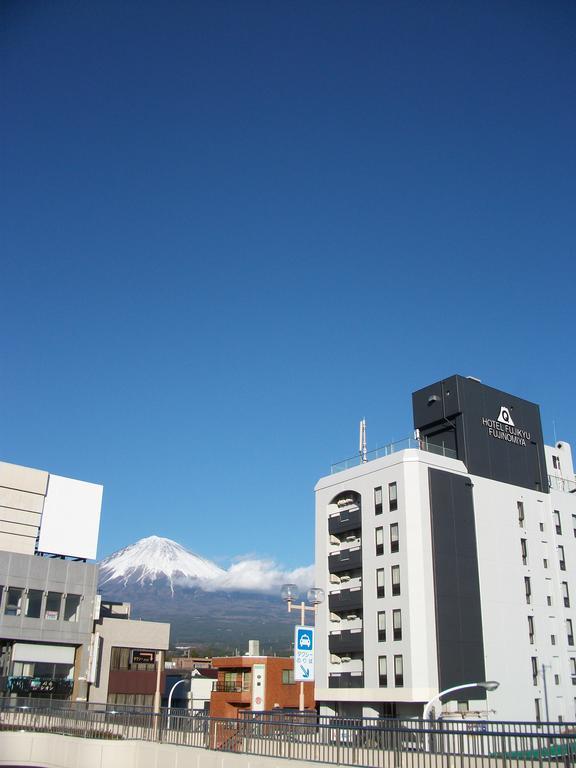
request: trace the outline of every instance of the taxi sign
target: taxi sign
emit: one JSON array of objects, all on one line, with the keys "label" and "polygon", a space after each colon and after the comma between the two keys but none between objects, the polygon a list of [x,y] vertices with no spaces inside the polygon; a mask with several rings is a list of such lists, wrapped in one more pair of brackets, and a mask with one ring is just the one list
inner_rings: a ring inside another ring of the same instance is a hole
[{"label": "taxi sign", "polygon": [[314,681],[314,659],[315,631],[313,627],[299,625],[295,627],[294,646],[294,680],[298,682],[310,681]]}]

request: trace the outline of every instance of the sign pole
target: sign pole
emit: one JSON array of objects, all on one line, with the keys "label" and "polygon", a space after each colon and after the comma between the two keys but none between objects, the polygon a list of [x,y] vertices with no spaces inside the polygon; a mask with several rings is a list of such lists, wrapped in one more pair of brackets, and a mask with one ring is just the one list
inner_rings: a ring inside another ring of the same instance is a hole
[{"label": "sign pole", "polygon": [[[299,684],[299,710],[303,712],[305,708],[304,699],[304,682],[302,679]],[[301,625],[305,625],[305,604],[303,600],[301,603]]]}]

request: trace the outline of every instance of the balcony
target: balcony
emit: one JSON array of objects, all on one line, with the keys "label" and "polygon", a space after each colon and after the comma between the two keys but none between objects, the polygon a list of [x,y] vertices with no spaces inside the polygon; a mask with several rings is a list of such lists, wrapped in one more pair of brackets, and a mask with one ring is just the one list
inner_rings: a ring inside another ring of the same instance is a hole
[{"label": "balcony", "polygon": [[347,653],[363,653],[363,631],[355,631],[345,630],[341,632],[329,634],[329,652],[340,655]]},{"label": "balcony", "polygon": [[340,673],[338,674],[333,674],[329,675],[329,688],[364,688],[364,678],[362,674]]},{"label": "balcony", "polygon": [[340,514],[333,515],[328,518],[328,529],[330,535],[338,535],[346,532],[360,530],[361,528],[361,513],[359,508],[353,508],[342,511]]},{"label": "balcony", "polygon": [[347,612],[357,612],[362,610],[363,604],[363,593],[361,588],[359,589],[346,589],[339,592],[330,593],[328,597],[329,606],[329,610],[336,613]]},{"label": "balcony", "polygon": [[361,547],[356,547],[354,548],[346,549],[340,552],[329,555],[328,561],[329,573],[340,573],[345,571],[349,571],[361,568],[362,564],[362,551]]},{"label": "balcony", "polygon": [[250,684],[247,682],[237,683],[221,681],[218,681],[214,690],[219,693],[240,693],[250,691]]},{"label": "balcony", "polygon": [[[421,450],[450,458],[457,458],[456,450],[430,443],[423,439],[416,440],[410,437],[403,440],[386,445],[368,452],[366,455],[367,462],[373,460],[385,457],[404,450],[411,449]],[[363,457],[359,454],[332,465],[331,466],[331,475],[359,465],[363,463]]]}]

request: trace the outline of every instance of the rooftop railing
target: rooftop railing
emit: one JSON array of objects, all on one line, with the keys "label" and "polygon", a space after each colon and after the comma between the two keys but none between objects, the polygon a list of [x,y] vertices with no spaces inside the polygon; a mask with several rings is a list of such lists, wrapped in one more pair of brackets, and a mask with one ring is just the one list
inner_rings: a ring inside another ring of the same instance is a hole
[{"label": "rooftop railing", "polygon": [[[402,440],[394,442],[367,452],[366,457],[367,461],[383,458],[407,449],[415,449],[420,450],[454,459],[457,458],[456,451],[443,445],[438,445],[429,442],[423,439],[416,439],[411,436]],[[331,475],[346,470],[364,463],[362,455],[359,454],[331,465]]]},{"label": "rooftop railing", "polygon": [[576,481],[563,478],[563,477],[551,475],[548,475],[548,480],[550,489],[566,493],[576,493]]}]

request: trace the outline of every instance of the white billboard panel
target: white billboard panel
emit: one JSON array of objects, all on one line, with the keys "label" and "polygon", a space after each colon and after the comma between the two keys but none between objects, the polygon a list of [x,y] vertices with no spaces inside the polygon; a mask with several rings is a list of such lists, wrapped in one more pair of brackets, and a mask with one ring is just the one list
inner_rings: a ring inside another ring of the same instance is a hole
[{"label": "white billboard panel", "polygon": [[104,486],[54,475],[50,475],[40,528],[38,550],[42,552],[94,560],[96,556],[103,488]]}]

